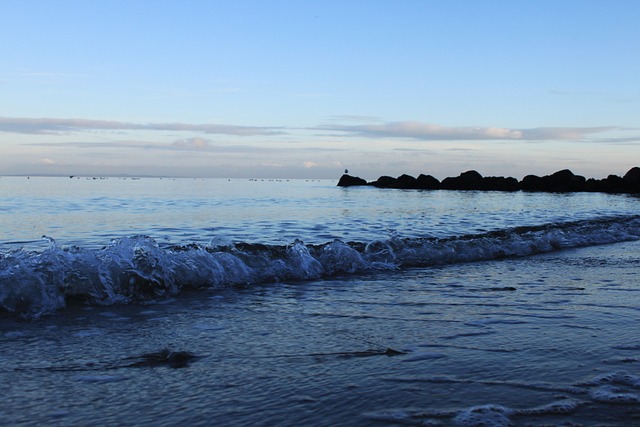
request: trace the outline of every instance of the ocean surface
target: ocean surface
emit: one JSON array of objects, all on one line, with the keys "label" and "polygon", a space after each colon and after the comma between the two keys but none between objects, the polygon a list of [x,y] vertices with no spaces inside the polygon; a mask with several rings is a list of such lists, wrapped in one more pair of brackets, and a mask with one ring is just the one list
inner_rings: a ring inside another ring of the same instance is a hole
[{"label": "ocean surface", "polygon": [[65,425],[392,426],[400,425],[495,426],[640,425],[640,197],[591,193],[564,194],[394,190],[365,187],[338,188],[335,181],[124,178],[1,177],[0,190],[0,425]]}]

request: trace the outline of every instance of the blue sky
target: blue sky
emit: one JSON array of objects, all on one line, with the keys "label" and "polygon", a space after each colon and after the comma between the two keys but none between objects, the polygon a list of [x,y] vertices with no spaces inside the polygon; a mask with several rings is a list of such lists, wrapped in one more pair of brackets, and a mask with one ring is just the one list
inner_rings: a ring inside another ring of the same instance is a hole
[{"label": "blue sky", "polygon": [[566,168],[588,177],[602,178],[611,173],[621,175],[640,162],[640,1],[632,0],[479,1],[475,0],[204,1],[176,0],[85,1],[0,0],[0,175],[24,174],[204,176],[223,177],[338,178],[344,170],[370,180],[382,175],[429,173],[441,179],[473,168],[485,176],[506,175],[520,178],[529,173],[542,175]]}]

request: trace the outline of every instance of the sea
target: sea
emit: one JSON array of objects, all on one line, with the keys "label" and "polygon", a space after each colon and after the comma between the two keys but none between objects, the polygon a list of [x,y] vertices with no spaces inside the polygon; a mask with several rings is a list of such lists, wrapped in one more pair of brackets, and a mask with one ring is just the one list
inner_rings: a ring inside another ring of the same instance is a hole
[{"label": "sea", "polygon": [[640,197],[620,194],[395,190],[369,187],[337,187],[337,180],[50,177],[0,177],[0,426],[404,426],[640,426]]}]

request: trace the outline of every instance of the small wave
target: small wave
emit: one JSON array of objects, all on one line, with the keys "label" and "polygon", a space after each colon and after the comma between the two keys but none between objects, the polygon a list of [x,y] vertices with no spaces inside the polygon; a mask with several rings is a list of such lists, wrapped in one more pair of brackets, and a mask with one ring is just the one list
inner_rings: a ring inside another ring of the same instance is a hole
[{"label": "small wave", "polygon": [[[581,418],[585,418],[595,422],[594,415],[602,415],[610,421],[628,419],[628,414],[622,413],[619,409],[628,408],[636,412],[640,401],[640,377],[625,371],[604,373],[588,381],[570,385],[508,381],[480,380],[458,378],[453,376],[395,377],[386,378],[387,381],[406,383],[431,383],[436,390],[439,384],[468,384],[515,387],[545,392],[549,392],[553,400],[540,406],[511,408],[503,404],[492,403],[456,408],[395,408],[362,414],[368,419],[399,424],[432,425],[487,426],[535,425],[560,425],[563,416],[576,414]],[[621,414],[612,419],[606,414]],[[583,413],[577,414],[584,408]]]},{"label": "small wave", "polygon": [[184,289],[217,289],[249,286],[270,282],[311,280],[345,274],[364,274],[368,272],[411,267],[420,267],[530,255],[563,249],[640,239],[640,215],[506,229],[475,235],[457,236],[444,239],[395,237],[367,242],[345,242],[338,240],[318,245],[306,245],[299,239],[289,245],[273,245],[223,242],[220,246],[183,245],[164,248],[149,236],[118,237],[101,249],[59,246],[52,238],[46,237],[48,248],[38,252],[19,249],[0,254],[0,309],[28,319],[35,319],[63,308],[74,300],[96,305],[124,304],[139,301],[151,301],[177,294]]},{"label": "small wave", "polygon": [[[396,424],[423,425],[430,425],[434,426],[449,425],[468,427],[490,426],[495,427],[514,425],[513,418],[520,419],[529,416],[554,416],[574,413],[584,402],[571,399],[561,399],[541,406],[523,409],[514,409],[497,404],[488,404],[473,406],[456,410],[420,409],[411,408],[409,409],[397,408],[389,410],[383,410],[362,414],[368,419]],[[443,421],[452,423],[443,423]]]}]

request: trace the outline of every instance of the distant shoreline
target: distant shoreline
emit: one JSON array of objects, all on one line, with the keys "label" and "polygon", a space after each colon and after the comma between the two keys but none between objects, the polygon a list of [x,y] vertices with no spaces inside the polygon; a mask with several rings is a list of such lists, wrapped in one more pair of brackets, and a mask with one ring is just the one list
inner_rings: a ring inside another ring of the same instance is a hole
[{"label": "distant shoreline", "polygon": [[527,175],[520,181],[515,178],[498,176],[484,177],[478,172],[474,170],[466,171],[455,177],[447,177],[441,181],[430,175],[420,174],[417,178],[410,175],[404,174],[396,178],[388,176],[380,176],[377,180],[369,182],[361,178],[352,176],[345,173],[340,179],[337,186],[341,187],[364,186],[372,186],[378,188],[388,188],[410,190],[456,190],[513,192],[517,191],[566,193],[571,192],[595,192],[617,194],[640,194],[640,167],[633,167],[623,176],[611,175],[603,179],[585,178],[584,176],[576,175],[568,169],[561,170],[550,175],[541,176],[533,175]]},{"label": "distant shoreline", "polygon": [[171,180],[181,179],[194,180],[236,180],[240,181],[244,180],[251,181],[335,181],[335,178],[308,178],[300,177],[296,178],[250,177],[228,177],[198,176],[144,175],[71,175],[49,174],[14,174],[10,175],[0,175],[0,179],[5,178],[51,178],[74,179],[99,180],[113,179],[130,180],[150,179]]}]

